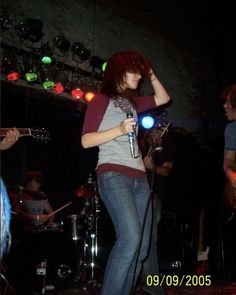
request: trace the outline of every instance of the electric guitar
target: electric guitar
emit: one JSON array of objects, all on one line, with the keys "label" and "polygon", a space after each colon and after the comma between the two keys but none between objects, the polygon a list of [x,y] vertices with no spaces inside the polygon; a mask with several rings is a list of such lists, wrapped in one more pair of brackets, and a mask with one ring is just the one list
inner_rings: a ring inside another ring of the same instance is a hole
[{"label": "electric guitar", "polygon": [[226,179],[224,189],[224,196],[227,208],[232,212],[236,213],[236,188],[233,187],[228,179]]},{"label": "electric guitar", "polygon": [[[47,129],[43,128],[38,129],[32,128],[17,128],[20,134],[20,136],[30,136],[36,139],[37,140],[46,142],[46,141],[50,140],[50,137],[49,132]],[[7,132],[13,128],[0,128],[0,137],[2,137],[6,136]]]},{"label": "electric guitar", "polygon": [[151,156],[154,152],[158,146],[159,143],[161,138],[168,132],[168,129],[171,123],[169,122],[171,121],[168,121],[166,122],[162,125],[158,126],[158,128],[156,129],[160,130],[160,133],[158,134],[157,135],[150,146],[147,153],[147,156]]}]

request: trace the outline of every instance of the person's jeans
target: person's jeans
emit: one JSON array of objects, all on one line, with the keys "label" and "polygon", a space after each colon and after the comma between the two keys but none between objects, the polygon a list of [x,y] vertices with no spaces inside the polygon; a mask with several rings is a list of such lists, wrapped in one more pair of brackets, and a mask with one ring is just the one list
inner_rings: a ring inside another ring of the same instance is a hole
[{"label": "person's jeans", "polygon": [[149,245],[151,222],[151,205],[148,210],[141,244],[140,246],[140,242],[144,220],[150,194],[150,189],[146,178],[132,178],[116,172],[106,172],[97,178],[101,197],[108,211],[113,223],[116,233],[116,241],[112,249],[107,262],[103,285],[101,291],[101,295],[126,295],[130,294],[132,287],[136,282],[141,270],[142,262],[146,257]]}]

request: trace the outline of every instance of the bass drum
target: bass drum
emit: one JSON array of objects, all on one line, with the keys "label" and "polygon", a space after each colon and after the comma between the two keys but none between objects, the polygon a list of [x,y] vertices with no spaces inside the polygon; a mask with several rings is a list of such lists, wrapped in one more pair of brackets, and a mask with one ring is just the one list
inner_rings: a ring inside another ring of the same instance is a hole
[{"label": "bass drum", "polygon": [[37,232],[21,243],[17,249],[12,253],[14,257],[14,273],[21,282],[21,288],[23,287],[25,291],[29,293],[40,292],[45,288],[46,293],[58,291],[63,289],[73,282],[76,274],[77,260],[80,260],[73,241],[62,232],[60,231],[46,230]]}]

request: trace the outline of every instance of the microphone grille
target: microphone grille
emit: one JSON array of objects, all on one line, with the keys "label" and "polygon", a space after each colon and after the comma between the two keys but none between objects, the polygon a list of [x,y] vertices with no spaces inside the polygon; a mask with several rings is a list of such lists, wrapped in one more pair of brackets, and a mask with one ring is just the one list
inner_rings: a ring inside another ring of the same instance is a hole
[{"label": "microphone grille", "polygon": [[133,118],[133,114],[131,111],[129,112],[126,113],[127,118]]}]

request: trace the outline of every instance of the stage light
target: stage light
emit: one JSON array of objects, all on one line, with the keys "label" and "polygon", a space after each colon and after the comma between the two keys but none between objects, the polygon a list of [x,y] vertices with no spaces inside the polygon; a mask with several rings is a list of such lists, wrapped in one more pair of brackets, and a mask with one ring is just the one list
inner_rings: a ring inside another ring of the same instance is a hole
[{"label": "stage light", "polygon": [[42,64],[48,65],[52,63],[52,56],[53,52],[51,47],[49,46],[49,42],[48,42],[43,45],[42,46],[39,50],[41,61]]},{"label": "stage light", "polygon": [[69,81],[67,73],[63,71],[59,71],[55,76],[54,80],[54,84],[53,91],[58,94],[63,93],[64,91],[69,89]]},{"label": "stage light", "polygon": [[13,81],[17,81],[20,77],[20,72],[19,65],[16,59],[12,56],[5,56],[4,58],[3,56],[2,64],[1,69],[2,67],[2,72],[6,74],[7,81],[8,80]]},{"label": "stage light", "polygon": [[52,89],[55,93],[59,94],[64,92],[64,86],[59,82],[55,83],[54,84],[54,85]]},{"label": "stage light", "polygon": [[20,24],[16,27],[18,30],[18,35],[21,39],[26,40],[28,40],[32,42],[39,42],[42,38],[43,34],[42,31],[43,25],[42,21],[37,19],[28,18],[24,21],[20,21]]},{"label": "stage light", "polygon": [[2,15],[1,18],[1,30],[4,31],[8,31],[6,30],[10,29],[12,23],[12,19],[11,17],[6,15]]},{"label": "stage light", "polygon": [[46,65],[47,65],[51,64],[52,60],[53,59],[49,56],[44,56],[41,58],[41,62]]},{"label": "stage light", "polygon": [[104,63],[103,61],[102,67],[102,71],[105,72],[107,65],[107,61],[105,61]]},{"label": "stage light", "polygon": [[65,53],[69,51],[70,47],[70,42],[62,35],[58,35],[60,36],[56,36],[54,39],[54,43],[57,48],[62,52]]},{"label": "stage light", "polygon": [[145,115],[142,119],[141,117],[141,124],[143,128],[148,129],[152,128],[153,127],[155,122],[152,116],[148,115],[146,117]]},{"label": "stage light", "polygon": [[53,88],[55,84],[53,80],[54,76],[55,76],[54,72],[52,68],[47,68],[49,67],[45,66],[41,69],[40,73],[41,75],[41,79],[42,83],[41,83],[44,89],[48,90]]},{"label": "stage light", "polygon": [[25,80],[30,83],[31,82],[33,82],[37,80],[38,76],[37,70],[36,61],[33,60],[31,56],[30,58],[24,58],[25,74]]},{"label": "stage light", "polygon": [[73,85],[71,91],[71,93],[70,91],[72,97],[76,99],[80,99],[83,98],[84,94],[84,81],[81,79],[79,79],[75,81],[74,80]]},{"label": "stage light", "polygon": [[76,99],[78,99],[82,98],[84,94],[83,90],[78,87],[77,88],[73,88],[71,91],[71,96]]},{"label": "stage light", "polygon": [[99,69],[102,70],[102,65],[103,67],[104,60],[102,59],[98,56],[94,56],[90,57],[89,61],[91,66],[92,66],[93,72],[95,69]]},{"label": "stage light", "polygon": [[85,101],[89,102],[92,101],[93,98],[95,97],[96,93],[91,91],[89,91],[85,93],[84,97]]},{"label": "stage light", "polygon": [[97,92],[97,87],[98,83],[90,78],[90,79],[86,81],[84,89],[85,91],[84,97],[85,101],[90,102],[95,96]]},{"label": "stage light", "polygon": [[76,60],[74,58],[76,54],[79,57],[81,62],[82,62],[88,59],[90,55],[90,50],[86,49],[84,45],[82,43],[78,42],[74,42],[71,48],[72,54],[73,52],[72,59]]}]

